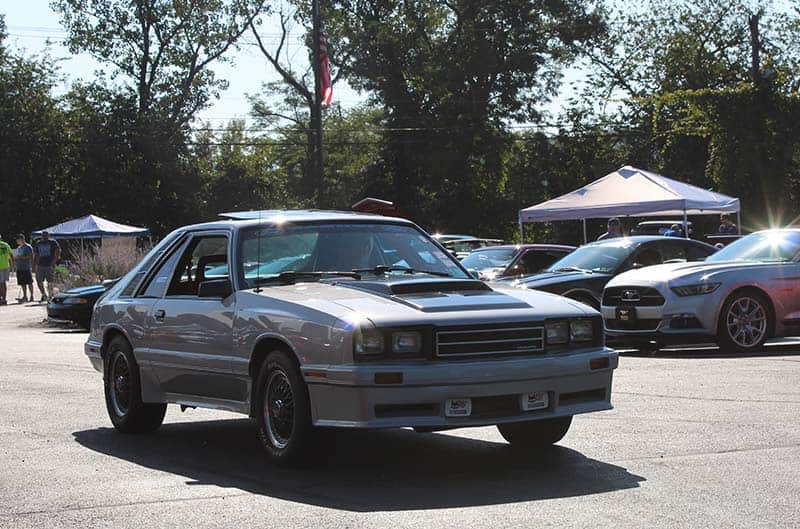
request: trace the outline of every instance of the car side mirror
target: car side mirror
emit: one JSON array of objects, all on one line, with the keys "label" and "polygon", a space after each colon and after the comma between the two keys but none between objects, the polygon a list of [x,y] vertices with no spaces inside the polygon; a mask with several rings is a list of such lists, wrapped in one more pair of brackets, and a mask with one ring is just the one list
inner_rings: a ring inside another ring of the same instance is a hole
[{"label": "car side mirror", "polygon": [[479,271],[474,269],[469,269],[468,271],[472,278],[477,279],[481,279]]},{"label": "car side mirror", "polygon": [[217,279],[204,281],[199,284],[198,291],[198,297],[203,298],[218,298],[225,299],[233,293],[233,287],[231,281],[226,278],[222,279]]},{"label": "car side mirror", "polygon": [[119,278],[109,279],[103,280],[101,284],[104,287],[108,290],[118,282],[120,278],[118,277]]}]

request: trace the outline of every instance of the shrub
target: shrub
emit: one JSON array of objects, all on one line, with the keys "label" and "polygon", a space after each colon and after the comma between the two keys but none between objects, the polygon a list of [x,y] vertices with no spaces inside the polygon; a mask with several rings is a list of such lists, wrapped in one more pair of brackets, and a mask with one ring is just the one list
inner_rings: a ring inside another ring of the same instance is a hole
[{"label": "shrub", "polygon": [[91,246],[79,252],[72,262],[65,264],[65,273],[56,273],[57,289],[63,291],[78,287],[97,284],[105,280],[121,277],[133,268],[149,250],[149,248],[138,248],[134,246],[120,245],[108,245],[104,247],[95,248]]}]

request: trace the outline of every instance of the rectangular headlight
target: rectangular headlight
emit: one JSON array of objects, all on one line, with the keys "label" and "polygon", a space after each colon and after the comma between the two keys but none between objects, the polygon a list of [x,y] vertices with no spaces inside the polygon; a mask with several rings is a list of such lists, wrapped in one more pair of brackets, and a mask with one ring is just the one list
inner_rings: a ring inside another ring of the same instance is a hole
[{"label": "rectangular headlight", "polygon": [[420,353],[422,346],[422,336],[420,332],[414,331],[400,331],[392,333],[392,352],[400,354],[415,353]]},{"label": "rectangular headlight", "polygon": [[671,287],[671,290],[679,296],[683,297],[708,294],[714,292],[722,283],[716,282],[714,283],[704,283],[689,285]]},{"label": "rectangular headlight", "polygon": [[377,329],[371,329],[360,329],[356,331],[354,338],[354,348],[356,353],[362,355],[378,355],[384,353],[384,344],[383,333]]},{"label": "rectangular headlight", "polygon": [[545,328],[546,330],[546,340],[547,344],[564,344],[568,342],[570,333],[570,328],[567,321],[553,321],[551,322],[546,322]]},{"label": "rectangular headlight", "polygon": [[570,339],[574,342],[584,342],[593,341],[594,337],[594,325],[592,320],[581,319],[570,320]]},{"label": "rectangular headlight", "polygon": [[63,303],[66,304],[75,305],[84,304],[88,304],[88,299],[79,297],[65,297]]}]

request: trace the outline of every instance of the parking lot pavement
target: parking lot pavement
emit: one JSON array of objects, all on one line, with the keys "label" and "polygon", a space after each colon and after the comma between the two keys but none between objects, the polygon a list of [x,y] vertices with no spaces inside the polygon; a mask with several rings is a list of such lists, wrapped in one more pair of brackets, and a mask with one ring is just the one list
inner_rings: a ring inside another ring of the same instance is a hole
[{"label": "parking lot pavement", "polygon": [[455,527],[800,527],[800,345],[793,343],[767,347],[763,353],[747,357],[726,356],[715,349],[671,352],[656,357],[623,355],[615,378],[614,411],[577,417],[567,437],[554,449],[524,454],[512,452],[493,427],[424,434],[409,431],[345,432],[335,436],[324,449],[334,454],[329,460],[299,471],[271,466],[260,453],[250,421],[223,412],[169,408],[165,424],[155,435],[125,436],[112,430],[103,405],[101,376],[91,369],[81,350],[85,332],[42,325],[43,305],[0,307],[0,527],[277,527],[407,527],[424,528]]}]

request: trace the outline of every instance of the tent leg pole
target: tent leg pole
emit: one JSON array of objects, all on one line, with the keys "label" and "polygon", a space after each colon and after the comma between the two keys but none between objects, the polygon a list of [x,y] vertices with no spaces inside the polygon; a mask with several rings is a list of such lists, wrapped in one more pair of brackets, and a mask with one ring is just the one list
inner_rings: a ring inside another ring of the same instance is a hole
[{"label": "tent leg pole", "polygon": [[520,244],[523,244],[524,242],[524,225],[522,221],[519,221],[519,228],[520,240]]},{"label": "tent leg pole", "polygon": [[685,236],[685,238],[690,239],[688,223],[688,218],[686,209],[684,209],[683,212],[683,229]]},{"label": "tent leg pole", "polygon": [[588,241],[587,236],[587,230],[586,219],[582,219],[583,233],[583,241],[585,245]]},{"label": "tent leg pole", "polygon": [[741,235],[741,215],[740,211],[737,211],[737,227],[738,235]]}]

